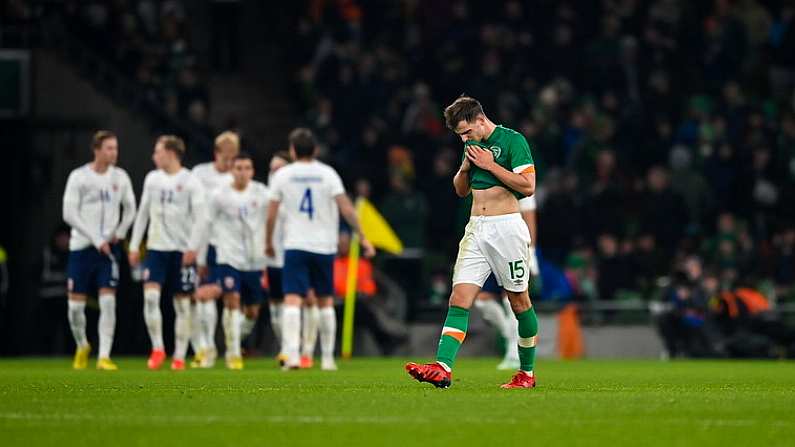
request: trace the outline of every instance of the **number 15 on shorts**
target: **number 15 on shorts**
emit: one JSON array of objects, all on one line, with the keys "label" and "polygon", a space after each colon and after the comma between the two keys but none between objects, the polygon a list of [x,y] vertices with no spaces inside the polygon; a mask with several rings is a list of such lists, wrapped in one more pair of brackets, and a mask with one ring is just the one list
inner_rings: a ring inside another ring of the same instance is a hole
[{"label": "number 15 on shorts", "polygon": [[526,271],[524,265],[525,261],[521,259],[509,262],[508,264],[509,266],[510,276],[512,280],[520,280],[524,278]]}]

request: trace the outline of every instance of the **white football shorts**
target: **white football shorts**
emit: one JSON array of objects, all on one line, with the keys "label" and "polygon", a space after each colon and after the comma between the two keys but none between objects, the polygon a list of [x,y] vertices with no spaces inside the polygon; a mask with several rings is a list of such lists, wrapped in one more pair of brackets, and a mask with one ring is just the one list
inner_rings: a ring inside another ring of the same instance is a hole
[{"label": "white football shorts", "polygon": [[453,275],[453,284],[468,283],[482,287],[490,273],[494,273],[498,284],[506,290],[513,292],[527,291],[530,274],[528,261],[531,238],[526,223],[518,212],[499,216],[472,216],[465,229],[465,233],[459,245],[459,249]]}]

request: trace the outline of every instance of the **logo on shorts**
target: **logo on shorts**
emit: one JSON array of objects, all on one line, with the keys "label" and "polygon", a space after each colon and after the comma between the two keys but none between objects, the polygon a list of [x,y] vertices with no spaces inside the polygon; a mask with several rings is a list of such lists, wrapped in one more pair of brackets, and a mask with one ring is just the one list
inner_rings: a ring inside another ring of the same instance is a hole
[{"label": "logo on shorts", "polygon": [[72,292],[74,287],[74,282],[72,278],[68,278],[67,283],[67,288],[69,292]]},{"label": "logo on shorts", "polygon": [[143,271],[143,278],[145,281],[149,279],[150,275],[150,270],[147,268],[146,267]]},{"label": "logo on shorts", "polygon": [[183,188],[184,187],[180,184],[179,183],[176,187],[176,191],[179,192],[181,192]]},{"label": "logo on shorts", "polygon": [[224,279],[224,283],[226,288],[230,289],[234,287],[235,283],[235,282],[234,278],[230,276],[226,276]]}]

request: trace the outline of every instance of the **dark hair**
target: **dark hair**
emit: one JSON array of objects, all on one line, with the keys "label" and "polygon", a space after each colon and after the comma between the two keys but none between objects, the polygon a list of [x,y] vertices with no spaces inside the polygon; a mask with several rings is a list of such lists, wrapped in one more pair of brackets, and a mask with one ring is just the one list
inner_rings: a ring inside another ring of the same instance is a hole
[{"label": "dark hair", "polygon": [[289,153],[289,151],[284,150],[280,150],[278,151],[277,151],[273,154],[272,159],[275,158],[280,158],[288,162],[292,161],[291,160],[291,157]]},{"label": "dark hair", "polygon": [[105,140],[118,137],[112,131],[106,130],[99,130],[94,133],[92,140],[91,147],[94,151],[100,149]]},{"label": "dark hair", "polygon": [[463,95],[458,98],[444,110],[444,114],[446,125],[449,129],[454,130],[461,121],[471,122],[478,116],[484,114],[482,106],[475,98]]},{"label": "dark hair", "polygon": [[186,151],[184,141],[180,137],[173,135],[161,135],[157,141],[163,144],[163,147],[167,150],[174,152],[178,157],[181,161]]},{"label": "dark hair", "polygon": [[316,142],[313,134],[311,130],[307,128],[297,128],[290,132],[288,139],[290,145],[294,148],[297,159],[298,158],[312,157],[315,152]]},{"label": "dark hair", "polygon": [[243,160],[248,160],[253,162],[253,158],[248,152],[242,151],[241,151],[234,157],[234,161]]}]

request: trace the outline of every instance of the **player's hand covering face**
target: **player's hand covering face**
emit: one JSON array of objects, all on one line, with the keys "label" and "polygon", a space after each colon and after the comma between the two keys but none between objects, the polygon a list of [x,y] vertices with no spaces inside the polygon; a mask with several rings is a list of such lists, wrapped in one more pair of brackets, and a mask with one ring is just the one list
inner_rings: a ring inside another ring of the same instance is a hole
[{"label": "player's hand covering face", "polygon": [[490,166],[494,164],[494,158],[493,153],[489,150],[480,147],[475,145],[471,145],[466,147],[466,157],[469,161],[477,166],[482,169],[487,170]]}]

